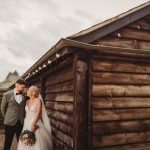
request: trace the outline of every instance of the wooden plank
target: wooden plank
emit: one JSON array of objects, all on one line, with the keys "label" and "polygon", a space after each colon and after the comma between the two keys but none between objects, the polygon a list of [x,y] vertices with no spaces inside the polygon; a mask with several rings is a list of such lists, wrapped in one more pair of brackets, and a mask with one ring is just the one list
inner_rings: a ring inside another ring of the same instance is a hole
[{"label": "wooden plank", "polygon": [[134,44],[134,40],[130,40],[122,38],[119,38],[108,36],[106,37],[105,37],[95,42],[97,43],[94,43],[98,45],[111,46],[117,47],[130,48],[135,48]]},{"label": "wooden plank", "polygon": [[130,120],[145,119],[150,119],[150,108],[137,108],[125,109],[127,108],[123,109],[119,109],[115,108],[117,109],[97,109],[99,110],[95,109],[93,111],[93,121],[106,121],[121,120]]},{"label": "wooden plank", "polygon": [[150,48],[150,43],[147,41],[136,40],[132,39],[122,38],[118,38],[110,36],[106,36],[108,37],[105,37],[95,42],[97,43],[94,43],[98,45],[111,46],[118,47],[127,48],[140,49],[149,50]]},{"label": "wooden plank", "polygon": [[46,101],[45,106],[46,104],[46,108],[51,109],[57,110],[60,111],[69,113],[73,113],[73,103],[68,103],[64,102],[66,103],[62,102],[64,103],[60,102],[62,103],[58,102],[50,102]]},{"label": "wooden plank", "polygon": [[58,130],[68,135],[73,138],[73,131],[72,126],[69,125],[61,122],[58,120],[56,120],[52,118],[50,120],[52,126],[56,128]]},{"label": "wooden plank", "polygon": [[104,148],[98,148],[95,150],[150,150],[150,143],[148,142],[149,143],[146,142],[144,143],[130,144],[126,145],[116,146],[111,147],[113,146],[110,147]]},{"label": "wooden plank", "polygon": [[63,102],[73,102],[74,98],[73,97],[73,92],[66,92],[62,93],[47,93],[46,96],[45,101],[55,101],[58,102],[56,101],[60,102],[58,101]]},{"label": "wooden plank", "polygon": [[51,110],[49,109],[47,110],[49,118],[55,118],[53,119],[58,120],[64,123],[66,123],[70,125],[74,124],[73,123],[73,116],[71,114],[67,113],[59,112],[55,110]]},{"label": "wooden plank", "polygon": [[110,60],[102,60],[94,59],[93,62],[93,71],[102,71],[117,72],[122,72],[126,73],[124,72],[137,73],[150,73],[150,63],[143,63],[145,62],[139,63],[137,61],[137,63],[130,61],[126,62],[128,61],[124,61]]},{"label": "wooden plank", "polygon": [[74,79],[73,78],[73,72],[72,65],[70,64],[68,65],[63,69],[53,73],[54,74],[49,74],[49,75],[46,81],[45,86],[56,84],[65,82],[66,81]]},{"label": "wooden plank", "polygon": [[[130,24],[129,26],[128,24],[128,27],[140,30],[146,30],[150,30],[150,24],[145,20],[143,19],[145,18],[141,19],[135,22]],[[148,32],[149,31],[147,31],[147,32]]]},{"label": "wooden plank", "polygon": [[73,91],[73,80],[68,80],[70,81],[66,81],[66,82],[53,85],[49,86],[46,87],[45,93],[52,93],[57,92],[55,93],[62,92],[69,92]]},{"label": "wooden plank", "polygon": [[148,42],[138,41],[138,48],[148,50],[150,50],[150,42]]},{"label": "wooden plank", "polygon": [[133,97],[135,98],[131,97],[93,97],[92,100],[92,107],[97,109],[106,108],[132,108],[132,107],[136,108],[145,107],[150,108],[150,97]]},{"label": "wooden plank", "polygon": [[115,145],[127,144],[136,143],[146,142],[150,142],[150,131],[146,131],[148,132],[143,132],[127,133],[114,134],[110,135],[97,136],[93,136],[92,142],[93,140],[93,146],[96,147],[110,146]]},{"label": "wooden plank", "polygon": [[128,73],[117,73],[113,72],[115,73],[107,72],[93,72],[93,83],[99,84],[103,83],[108,84],[122,84],[126,85],[130,84],[135,85],[150,85],[150,74],[136,74],[132,73],[134,74]]},{"label": "wooden plank", "polygon": [[69,147],[66,143],[62,142],[61,139],[56,138],[58,137],[53,136],[54,146],[54,150],[71,150],[74,148]]},{"label": "wooden plank", "polygon": [[60,141],[62,141],[68,145],[69,146],[73,148],[73,140],[70,136],[65,134],[53,127],[52,128],[52,133],[58,138],[62,140]]},{"label": "wooden plank", "polygon": [[124,85],[106,85],[94,84],[93,87],[93,96],[111,96],[109,97],[116,96],[125,96],[125,97],[129,96],[133,96],[137,97],[142,96],[148,96],[149,98],[150,94],[150,86],[147,85],[145,86]]},{"label": "wooden plank", "polygon": [[119,32],[121,36],[120,39],[121,37],[126,38],[138,40],[141,40],[150,41],[150,33],[145,31],[130,29],[125,28],[123,29],[122,29],[117,32],[112,33],[111,36],[118,36],[118,34]]},{"label": "wooden plank", "polygon": [[150,131],[150,120],[131,120],[129,121],[116,121],[100,122],[96,122],[92,123],[92,129],[93,133],[91,134],[95,135],[110,134],[120,133],[131,132]]}]

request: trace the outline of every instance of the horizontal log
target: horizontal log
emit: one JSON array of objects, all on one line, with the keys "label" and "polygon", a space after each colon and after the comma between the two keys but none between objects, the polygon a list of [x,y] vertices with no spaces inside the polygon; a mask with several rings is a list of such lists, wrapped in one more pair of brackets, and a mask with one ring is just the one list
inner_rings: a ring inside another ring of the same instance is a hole
[{"label": "horizontal log", "polygon": [[119,109],[115,108],[117,109],[106,109],[108,110],[104,109],[105,110],[97,109],[99,110],[95,109],[93,111],[93,121],[106,121],[121,120],[130,120],[145,119],[150,119],[150,108],[139,108],[123,109]]},{"label": "horizontal log", "polygon": [[73,140],[70,136],[63,133],[57,130],[56,128],[52,127],[52,135],[53,133],[55,137],[56,136],[59,140],[60,138],[61,140],[62,141],[68,145],[69,146],[73,148]]},{"label": "horizontal log", "polygon": [[53,118],[50,119],[51,125],[51,126],[55,127],[57,130],[61,131],[66,134],[70,136],[71,137],[73,137],[73,127],[67,124],[63,123],[58,120],[52,119]]},{"label": "horizontal log", "polygon": [[150,142],[150,131],[146,131],[148,132],[140,132],[130,133],[126,133],[114,134],[110,135],[94,136],[92,138],[93,146],[96,147],[111,146],[115,145],[128,144],[137,143],[146,142]]},{"label": "horizontal log", "polygon": [[60,102],[62,103],[58,102],[48,102],[47,100],[46,104],[45,102],[46,108],[51,109],[52,109],[60,111],[69,113],[73,113],[73,103],[68,103],[64,102],[66,103],[62,102],[64,103]]},{"label": "horizontal log", "polygon": [[65,68],[53,73],[54,74],[51,74],[48,76],[46,82],[45,80],[45,84],[46,86],[60,83],[70,80],[74,79],[73,78],[73,69],[72,65],[69,64],[69,65],[65,67]]},{"label": "horizontal log", "polygon": [[144,107],[148,107],[146,108],[150,107],[150,98],[148,97],[144,97],[138,98],[140,97],[133,97],[135,98],[131,97],[105,97],[107,98],[101,97],[93,97],[91,103],[92,103],[92,107],[97,109],[106,108],[130,108],[135,107],[133,108]]},{"label": "horizontal log", "polygon": [[135,48],[134,44],[136,43],[132,40],[129,40],[121,38],[122,39],[113,37],[109,36],[106,36],[108,37],[105,37],[97,41],[96,42],[97,46],[98,45],[113,46],[116,47],[131,48]]},{"label": "horizontal log", "polygon": [[52,118],[56,120],[59,120],[61,122],[66,123],[70,125],[74,124],[73,123],[73,116],[71,114],[67,113],[59,112],[55,110],[53,110],[47,109],[48,115],[50,119]]},{"label": "horizontal log", "polygon": [[125,86],[117,85],[103,85],[97,84],[99,85],[94,84],[92,90],[93,96],[111,96],[109,97],[114,96],[133,96],[137,97],[138,95],[138,97],[143,96],[148,96],[149,98],[150,94],[150,86],[137,86],[123,85]]},{"label": "horizontal log", "polygon": [[133,120],[129,121],[118,121],[102,122],[94,122],[92,125],[92,134],[94,135],[111,134],[119,133],[130,132],[137,132],[146,131],[150,131],[150,120]]},{"label": "horizontal log", "polygon": [[65,143],[60,140],[62,139],[59,139],[53,136],[54,145],[54,149],[57,150],[71,150],[74,149],[70,147]]},{"label": "horizontal log", "polygon": [[125,145],[115,146],[111,147],[113,146],[109,147],[103,148],[99,147],[101,148],[96,148],[96,150],[150,150],[150,143],[146,143],[148,142],[144,143],[132,144]]},{"label": "horizontal log", "polygon": [[55,101],[58,102],[56,101],[64,102],[62,101],[67,102],[73,102],[73,98],[74,100],[73,96],[73,92],[66,92],[64,93],[52,93],[46,94],[45,101]]},{"label": "horizontal log", "polygon": [[100,45],[111,46],[116,47],[129,48],[136,49],[140,49],[149,50],[150,48],[150,43],[147,41],[136,40],[123,38],[119,38],[108,36],[109,37],[105,37],[97,41],[95,44]]},{"label": "horizontal log", "polygon": [[148,50],[150,49],[150,42],[148,42],[144,41],[146,42],[138,41],[138,48]]},{"label": "horizontal log", "polygon": [[139,63],[134,63],[130,61],[126,62],[128,61],[111,60],[105,61],[107,60],[102,60],[94,59],[93,62],[93,71],[102,71],[117,72],[122,72],[126,73],[124,72],[137,73],[150,73],[150,63],[143,63],[145,62]]},{"label": "horizontal log", "polygon": [[118,73],[112,72],[114,73],[108,72],[93,72],[93,83],[99,84],[97,83],[113,84],[129,84],[134,85],[132,84],[137,85],[150,85],[150,74],[136,74],[132,73],[134,74],[128,73]]},{"label": "horizontal log", "polygon": [[68,92],[73,91],[73,80],[69,80],[69,81],[62,83],[49,86],[46,87],[45,92],[46,93],[59,92]]},{"label": "horizontal log", "polygon": [[150,33],[147,31],[143,31],[145,30],[141,31],[141,30],[129,29],[123,28],[125,29],[122,29],[117,32],[110,34],[113,36],[118,36],[118,34],[119,32],[121,36],[120,39],[121,37],[125,38],[134,39],[141,40],[150,41]]},{"label": "horizontal log", "polygon": [[129,26],[128,24],[128,27],[140,30],[150,30],[150,24],[148,22],[143,19],[137,21],[133,23],[132,22]]}]

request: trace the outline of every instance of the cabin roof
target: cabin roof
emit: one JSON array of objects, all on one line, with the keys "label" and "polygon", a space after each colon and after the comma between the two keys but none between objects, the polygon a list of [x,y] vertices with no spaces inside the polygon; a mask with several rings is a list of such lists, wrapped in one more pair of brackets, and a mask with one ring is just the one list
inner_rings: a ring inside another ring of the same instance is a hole
[{"label": "cabin roof", "polygon": [[105,21],[97,24],[89,28],[79,32],[79,33],[74,34],[68,37],[68,39],[71,39],[87,43],[90,43],[96,40],[97,39],[102,37],[106,35],[123,27],[129,24],[150,14],[150,1],[131,9],[128,11],[116,16]]},{"label": "cabin roof", "polygon": [[[36,68],[40,66],[45,62],[47,62],[49,58],[61,49],[65,47],[74,47],[87,50],[87,52],[91,52],[93,50],[98,50],[102,52],[103,52],[106,50],[111,51],[109,52],[113,51],[118,52],[116,51],[132,53],[145,54],[150,55],[150,51],[148,50],[133,49],[117,47],[104,46],[88,44],[93,40],[95,40],[95,38],[99,38],[104,36],[103,31],[106,30],[105,34],[108,34],[113,31],[111,30],[116,30],[124,26],[141,18],[150,14],[150,2],[147,2],[142,5],[130,10],[127,12],[110,19],[85,30],[71,36],[65,39],[65,38],[59,39],[61,40],[57,42],[55,46],[54,46],[46,53],[32,66],[22,75],[22,78],[24,78],[30,73],[34,71],[35,71]],[[105,27],[107,27],[107,30],[106,29]],[[108,29],[109,26],[110,29]],[[124,19],[125,17],[125,21]],[[92,35],[92,39],[91,37]]]}]

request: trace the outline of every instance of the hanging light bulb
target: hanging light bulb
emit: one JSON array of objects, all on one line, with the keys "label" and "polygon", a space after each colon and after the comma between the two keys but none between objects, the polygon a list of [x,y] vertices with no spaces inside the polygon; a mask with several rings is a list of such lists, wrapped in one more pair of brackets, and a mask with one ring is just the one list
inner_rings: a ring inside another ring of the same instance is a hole
[{"label": "hanging light bulb", "polygon": [[47,65],[43,64],[43,68],[47,67],[45,66]]},{"label": "hanging light bulb", "polygon": [[60,57],[60,56],[57,52],[56,55],[57,58]]},{"label": "hanging light bulb", "polygon": [[39,70],[41,70],[41,67],[39,67]]},{"label": "hanging light bulb", "polygon": [[51,64],[51,60],[48,60],[48,64]]},{"label": "hanging light bulb", "polygon": [[140,25],[137,26],[139,30],[141,29]]},{"label": "hanging light bulb", "polygon": [[121,34],[119,33],[116,35],[120,38],[121,38]]}]

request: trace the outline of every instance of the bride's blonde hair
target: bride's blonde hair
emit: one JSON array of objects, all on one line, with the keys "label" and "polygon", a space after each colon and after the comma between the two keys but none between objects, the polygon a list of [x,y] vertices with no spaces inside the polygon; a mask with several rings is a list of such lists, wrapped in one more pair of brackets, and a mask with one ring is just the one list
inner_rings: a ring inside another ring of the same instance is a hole
[{"label": "bride's blonde hair", "polygon": [[32,85],[29,89],[31,91],[35,93],[34,95],[36,99],[37,98],[39,97],[39,90],[36,86]]}]

